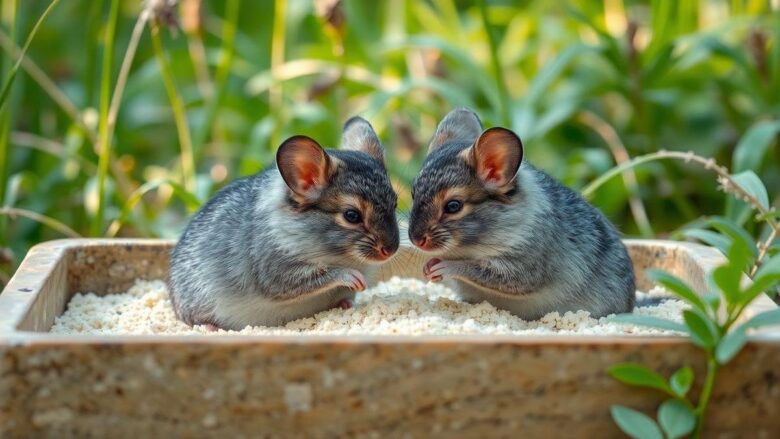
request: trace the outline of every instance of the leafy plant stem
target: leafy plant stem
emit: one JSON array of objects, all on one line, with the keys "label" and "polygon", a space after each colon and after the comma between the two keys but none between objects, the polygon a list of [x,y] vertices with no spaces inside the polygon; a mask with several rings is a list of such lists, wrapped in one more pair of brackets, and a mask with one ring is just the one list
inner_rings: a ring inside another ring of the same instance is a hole
[{"label": "leafy plant stem", "polygon": [[771,231],[765,240],[760,243],[759,248],[759,253],[755,263],[751,269],[750,274],[751,277],[756,274],[757,271],[760,267],[760,263],[766,255],[771,245],[778,236],[778,234],[780,231],[780,225],[775,224],[773,227],[770,222]]},{"label": "leafy plant stem", "polygon": [[119,0],[112,0],[105,32],[100,90],[100,98],[98,138],[98,192],[97,209],[91,225],[91,236],[99,236],[102,230],[106,204],[105,190],[110,158],[110,135],[108,123],[108,119],[112,62],[114,50],[114,40],[118,18]]},{"label": "leafy plant stem", "polygon": [[718,367],[714,352],[710,351],[708,355],[707,373],[704,385],[701,392],[695,412],[698,420],[694,431],[692,437],[699,438],[702,431],[706,412],[713,388]]},{"label": "leafy plant stem", "polygon": [[181,151],[182,183],[188,192],[194,192],[195,176],[193,151],[189,128],[187,122],[184,105],[178,92],[163,49],[162,40],[160,34],[160,27],[158,23],[153,22],[151,28],[152,40],[155,54],[159,64],[164,85],[168,94],[178,134]]},{"label": "leafy plant stem", "polygon": [[492,31],[487,12],[487,6],[485,0],[479,0],[479,6],[480,14],[484,29],[487,36],[489,46],[491,62],[495,77],[495,81],[497,85],[499,94],[499,98],[501,122],[504,126],[510,126],[510,119],[509,96],[506,84],[498,53],[497,43],[494,35]]}]

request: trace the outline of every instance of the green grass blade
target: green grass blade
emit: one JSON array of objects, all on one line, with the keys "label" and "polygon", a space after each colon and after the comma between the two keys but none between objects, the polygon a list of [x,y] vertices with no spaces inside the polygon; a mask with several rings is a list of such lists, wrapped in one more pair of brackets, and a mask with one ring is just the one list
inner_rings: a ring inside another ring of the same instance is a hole
[{"label": "green grass blade", "polygon": [[101,236],[104,221],[106,200],[105,191],[109,165],[111,146],[111,141],[109,129],[109,115],[111,83],[115,36],[119,11],[119,0],[112,0],[105,32],[100,90],[100,98],[98,130],[98,193],[97,208],[91,225],[90,234],[96,236]]},{"label": "green grass blade", "polygon": [[36,22],[26,40],[21,52],[17,55],[17,59],[7,76],[0,92],[0,113],[3,109],[7,100],[10,89],[20,65],[30,45],[38,30],[46,18],[57,4],[60,0],[52,0],[52,1]]}]

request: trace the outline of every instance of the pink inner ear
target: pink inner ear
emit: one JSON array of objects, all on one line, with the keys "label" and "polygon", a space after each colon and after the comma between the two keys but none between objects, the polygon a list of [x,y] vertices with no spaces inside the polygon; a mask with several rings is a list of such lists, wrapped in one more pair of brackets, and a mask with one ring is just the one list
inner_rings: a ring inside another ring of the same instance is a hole
[{"label": "pink inner ear", "polygon": [[317,166],[312,163],[301,166],[298,177],[301,190],[307,191],[313,188],[317,184],[317,180],[319,176],[319,170]]},{"label": "pink inner ear", "polygon": [[483,174],[483,178],[487,181],[493,181],[500,182],[503,178],[503,173],[501,167],[501,161],[494,157],[490,157],[485,160],[483,164],[484,168]]},{"label": "pink inner ear", "polygon": [[517,170],[522,158],[522,145],[518,137],[510,131],[502,128],[491,128],[483,133],[472,148],[474,161],[478,176],[486,183],[490,185],[501,186],[508,183],[513,177],[513,172]]}]

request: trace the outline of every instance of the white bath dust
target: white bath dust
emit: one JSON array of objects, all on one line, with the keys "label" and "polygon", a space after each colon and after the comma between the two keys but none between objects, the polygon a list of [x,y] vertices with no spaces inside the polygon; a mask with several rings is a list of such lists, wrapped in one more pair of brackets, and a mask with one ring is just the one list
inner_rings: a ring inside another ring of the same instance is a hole
[{"label": "white bath dust", "polygon": [[[460,301],[454,292],[441,284],[426,283],[418,280],[394,278],[356,295],[355,307],[346,310],[334,309],[322,312],[314,316],[293,321],[282,327],[247,327],[240,331],[210,331],[204,326],[191,327],[177,320],[172,308],[164,281],[139,281],[125,293],[100,296],[90,293],[75,295],[68,304],[66,312],[56,320],[50,332],[65,334],[210,334],[214,335],[235,334],[281,335],[286,334],[331,335],[342,334],[412,335],[435,334],[513,334],[522,335],[559,334],[663,334],[671,332],[608,322],[607,318],[593,319],[585,311],[549,314],[537,321],[525,321],[487,303],[470,304]],[[656,305],[636,308],[634,313],[659,317],[681,322],[682,311],[686,306],[683,301],[668,299]],[[654,289],[647,293],[638,292],[638,299],[651,296],[665,295],[663,289]]]}]

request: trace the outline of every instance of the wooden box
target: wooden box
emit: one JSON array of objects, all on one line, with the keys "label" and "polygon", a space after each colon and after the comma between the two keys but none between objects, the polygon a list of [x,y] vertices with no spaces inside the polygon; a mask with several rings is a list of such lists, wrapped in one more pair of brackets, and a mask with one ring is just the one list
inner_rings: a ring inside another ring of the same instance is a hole
[{"label": "wooden box", "polygon": [[[444,437],[621,437],[608,412],[611,404],[622,404],[652,413],[662,399],[656,393],[627,387],[611,379],[605,371],[612,365],[627,360],[646,364],[667,375],[684,364],[694,367],[698,381],[704,376],[704,356],[683,338],[638,336],[317,336],[65,336],[46,333],[76,291],[91,291],[102,294],[126,290],[136,278],[165,278],[171,242],[155,240],[64,240],[45,243],[33,248],[0,297],[0,437],[307,437],[392,437],[415,438]],[[705,437],[776,437],[780,432],[780,417],[773,416],[780,401],[780,335],[772,331],[754,336],[743,351],[718,374]],[[702,291],[706,273],[723,260],[719,252],[699,245],[655,240],[627,240],[641,288],[649,288],[643,272],[648,268],[661,268],[678,275]],[[377,278],[420,273],[422,258],[408,247],[401,247],[402,272],[380,272]],[[762,297],[750,312],[775,307],[771,301]]]}]

